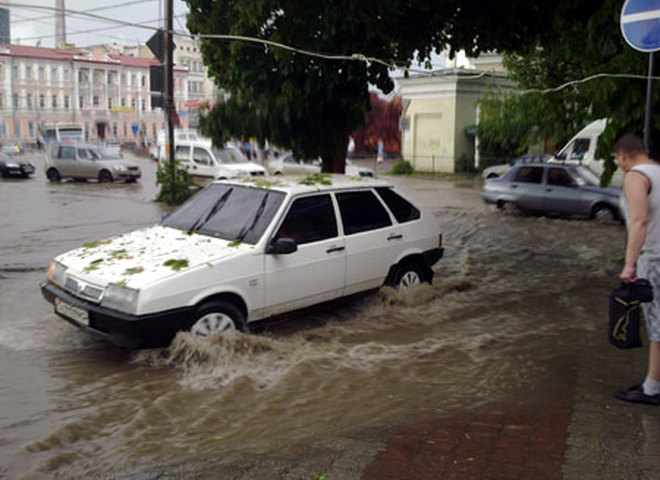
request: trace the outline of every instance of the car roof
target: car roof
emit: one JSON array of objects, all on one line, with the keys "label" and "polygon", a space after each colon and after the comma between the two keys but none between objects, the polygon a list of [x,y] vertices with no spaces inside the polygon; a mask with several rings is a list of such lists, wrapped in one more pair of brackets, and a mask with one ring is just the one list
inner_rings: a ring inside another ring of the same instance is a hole
[{"label": "car roof", "polygon": [[265,188],[280,191],[294,195],[322,191],[334,191],[361,188],[390,187],[394,186],[391,182],[371,177],[353,177],[345,175],[335,174],[322,174],[322,176],[313,175],[307,176],[302,175],[280,176],[252,177],[240,180],[220,180],[213,183],[226,183],[259,188]]}]

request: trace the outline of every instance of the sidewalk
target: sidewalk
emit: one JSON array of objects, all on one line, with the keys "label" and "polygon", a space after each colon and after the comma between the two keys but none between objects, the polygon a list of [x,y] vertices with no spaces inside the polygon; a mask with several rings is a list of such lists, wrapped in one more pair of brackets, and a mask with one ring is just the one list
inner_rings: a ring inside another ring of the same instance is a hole
[{"label": "sidewalk", "polygon": [[459,414],[441,414],[423,417],[401,428],[364,472],[362,480],[505,479],[626,480],[630,479],[651,480],[660,479],[660,407],[627,404],[613,399],[611,392],[629,387],[631,371],[645,365],[646,350],[619,351],[603,342],[593,352],[586,348],[572,366],[549,373],[541,379],[543,386],[533,391],[519,392],[503,402],[485,405]]}]

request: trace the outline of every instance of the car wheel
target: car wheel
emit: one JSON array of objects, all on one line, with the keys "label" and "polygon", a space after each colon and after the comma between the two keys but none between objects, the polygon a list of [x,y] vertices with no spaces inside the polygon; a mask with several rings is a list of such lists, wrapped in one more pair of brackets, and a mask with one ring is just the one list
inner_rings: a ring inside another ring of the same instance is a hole
[{"label": "car wheel", "polygon": [[101,183],[109,183],[113,181],[113,180],[112,176],[110,172],[106,170],[102,170],[99,174],[98,177],[98,181]]},{"label": "car wheel", "polygon": [[616,214],[613,208],[609,206],[605,205],[596,205],[593,209],[591,214],[591,218],[597,221],[604,222],[611,222],[616,220],[617,218]]},{"label": "car wheel", "polygon": [[48,168],[46,175],[47,175],[47,179],[52,182],[60,182],[61,180],[61,176],[59,172],[56,168],[50,168],[49,170]]},{"label": "car wheel", "polygon": [[390,280],[386,284],[396,289],[403,290],[420,284],[426,282],[424,273],[418,264],[408,261],[406,261],[397,266]]},{"label": "car wheel", "polygon": [[224,334],[237,331],[246,331],[245,320],[245,316],[242,311],[233,304],[227,301],[214,301],[203,304],[197,311],[194,322],[190,330],[193,334],[206,337],[216,334]]}]

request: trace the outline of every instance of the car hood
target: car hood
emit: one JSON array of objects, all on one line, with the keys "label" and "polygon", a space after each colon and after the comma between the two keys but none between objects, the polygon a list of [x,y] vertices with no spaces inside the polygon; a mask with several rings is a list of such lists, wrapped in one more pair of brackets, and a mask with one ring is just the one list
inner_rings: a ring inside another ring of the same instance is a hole
[{"label": "car hood", "polygon": [[244,163],[221,163],[222,167],[226,168],[232,171],[239,172],[265,172],[264,167],[252,162],[246,162]]},{"label": "car hood", "polygon": [[114,283],[137,289],[170,276],[206,265],[212,267],[211,262],[245,253],[253,248],[252,246],[197,234],[190,235],[183,231],[160,225],[156,225],[124,234],[110,239],[85,244],[80,248],[58,256],[56,260],[68,268],[66,273],[101,286]]},{"label": "car hood", "polygon": [[621,188],[617,186],[601,187],[593,185],[587,185],[580,187],[584,190],[591,192],[609,195],[615,197],[619,197],[621,193]]}]

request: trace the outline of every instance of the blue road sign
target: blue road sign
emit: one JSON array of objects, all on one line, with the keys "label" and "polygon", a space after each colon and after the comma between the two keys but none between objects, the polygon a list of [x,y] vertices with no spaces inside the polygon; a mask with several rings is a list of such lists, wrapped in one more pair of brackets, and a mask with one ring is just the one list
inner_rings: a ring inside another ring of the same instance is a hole
[{"label": "blue road sign", "polygon": [[626,0],[623,7],[620,20],[622,33],[625,39],[632,48],[644,52],[653,52],[660,49],[660,0]]}]

